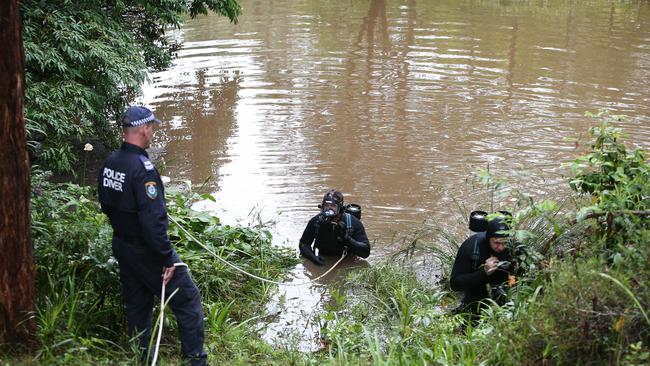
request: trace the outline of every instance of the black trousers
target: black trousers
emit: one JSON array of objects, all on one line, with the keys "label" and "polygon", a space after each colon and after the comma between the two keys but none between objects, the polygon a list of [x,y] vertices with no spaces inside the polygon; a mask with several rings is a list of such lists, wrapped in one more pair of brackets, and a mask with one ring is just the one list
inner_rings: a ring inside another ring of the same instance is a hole
[{"label": "black trousers", "polygon": [[[154,296],[159,297],[161,292],[163,267],[158,260],[153,259],[151,254],[142,244],[132,244],[114,236],[112,246],[113,252],[119,263],[124,302],[126,309],[129,332],[131,336],[139,335],[139,343],[145,358],[147,354],[151,335],[153,306]],[[199,290],[191,278],[186,267],[177,267],[173,277],[165,288],[166,301],[178,289],[175,295],[171,297],[168,304],[175,316],[178,324],[182,355],[192,365],[207,365],[207,355],[204,349],[204,318]],[[180,258],[175,260],[180,263]]]}]

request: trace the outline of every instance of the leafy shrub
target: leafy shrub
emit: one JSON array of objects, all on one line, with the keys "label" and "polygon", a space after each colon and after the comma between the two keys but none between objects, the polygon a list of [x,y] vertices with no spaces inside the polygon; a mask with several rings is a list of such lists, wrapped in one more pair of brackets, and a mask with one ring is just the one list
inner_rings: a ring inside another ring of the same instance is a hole
[{"label": "leafy shrub", "polygon": [[32,232],[37,273],[36,280],[36,320],[39,331],[39,339],[43,346],[41,358],[65,354],[77,354],[88,348],[101,350],[107,345],[105,340],[122,338],[124,319],[121,301],[121,291],[116,260],[112,257],[110,240],[112,229],[95,201],[91,199],[89,188],[70,184],[54,184],[47,181],[48,174],[35,171],[32,180]]},{"label": "leafy shrub", "polygon": [[[557,262],[548,269],[550,276],[548,280],[543,281],[543,292],[534,298],[522,299],[527,303],[525,309],[521,303],[517,316],[506,321],[491,320],[496,327],[495,334],[495,342],[501,343],[502,350],[511,350],[511,352],[491,352],[491,363],[508,364],[539,364],[543,363],[562,364],[589,364],[593,363],[616,364],[620,356],[627,348],[629,344],[643,340],[646,344],[650,338],[649,327],[640,310],[636,305],[621,289],[617,289],[612,282],[598,274],[606,268],[604,264],[596,259],[580,259],[575,262]],[[629,278],[626,274],[619,271],[609,270],[612,277]],[[485,344],[486,349],[490,350],[491,344]]]},{"label": "leafy shrub", "polygon": [[[570,184],[579,195],[557,203],[549,199],[537,200],[520,192],[509,193],[515,198],[514,233],[527,249],[518,260],[526,273],[509,292],[510,300],[504,307],[488,307],[475,327],[470,326],[462,333],[459,318],[446,313],[448,297],[443,293],[419,283],[411,268],[420,266],[418,262],[404,260],[399,266],[381,265],[362,270],[351,277],[347,285],[355,289],[345,297],[347,309],[332,309],[323,316],[327,355],[324,364],[498,364],[502,365],[573,364],[643,364],[649,359],[650,323],[647,309],[650,302],[650,237],[648,214],[650,199],[650,167],[640,150],[628,151],[620,140],[620,132],[608,125],[616,121],[605,114],[598,114],[601,126],[591,130],[594,142],[585,156],[574,161],[575,175]],[[439,230],[438,237],[445,247],[460,240]],[[414,239],[405,251],[409,253],[419,249]]]},{"label": "leafy shrub", "polygon": [[[560,260],[551,258],[538,277],[520,287],[513,313],[515,322],[501,322],[498,331],[506,349],[517,350],[500,355],[494,354],[490,361],[507,364],[536,364],[546,362],[562,364],[620,363],[634,352],[641,357],[650,343],[650,323],[646,310],[650,301],[650,222],[648,218],[650,206],[650,166],[645,160],[643,152],[637,149],[629,151],[620,140],[620,130],[610,126],[619,118],[603,112],[592,116],[600,121],[600,125],[589,130],[594,141],[586,155],[575,160],[572,166],[576,175],[570,182],[572,189],[588,199],[577,201],[588,203],[573,213],[575,219],[560,224],[555,234],[559,241],[568,240],[573,248],[573,255]],[[638,345],[638,353],[632,345]]]},{"label": "leafy shrub", "polygon": [[99,137],[117,144],[117,130],[108,122],[116,120],[126,105],[136,97],[146,76],[147,68],[160,69],[167,67],[180,44],[168,41],[164,36],[166,27],[179,27],[185,13],[194,16],[212,11],[228,17],[234,22],[241,13],[241,8],[236,0],[146,1],[26,0],[21,2],[26,68],[25,118],[30,146],[45,166],[59,173],[72,171],[76,157],[71,148],[71,143],[90,136]]},{"label": "leafy shrub", "polygon": [[[35,171],[33,175],[32,190],[32,224],[37,270],[37,301],[35,314],[41,345],[37,358],[44,362],[55,364],[86,363],[101,363],[108,359],[129,364],[133,355],[126,334],[125,316],[122,306],[119,266],[113,257],[111,246],[112,230],[106,216],[101,211],[89,187],[80,187],[74,184],[55,184],[47,181],[48,174]],[[297,263],[294,251],[272,247],[270,232],[262,227],[235,227],[221,225],[217,217],[190,209],[191,202],[201,196],[186,192],[182,193],[170,189],[171,195],[167,197],[170,214],[199,241],[207,244],[223,258],[241,268],[264,277],[277,278],[283,275],[288,267]],[[202,291],[203,302],[208,309],[218,308],[223,304],[231,303],[223,315],[227,319],[242,320],[254,316],[270,293],[270,286],[235,272],[213,257],[172,223],[169,233],[180,256],[188,263],[193,277]],[[168,322],[166,334],[174,334],[175,322]],[[88,349],[96,360],[89,362]],[[211,335],[208,327],[208,341],[219,334]]]},{"label": "leafy shrub", "polygon": [[[255,313],[251,304],[259,304],[267,298],[269,288],[268,284],[254,280],[228,266],[208,253],[201,245],[205,245],[222,258],[235,264],[243,270],[261,277],[276,279],[284,275],[287,268],[297,263],[296,250],[272,246],[272,236],[262,223],[249,227],[221,225],[218,218],[207,213],[191,209],[191,204],[200,199],[214,200],[213,196],[206,194],[202,195],[188,191],[183,192],[171,186],[169,190],[168,207],[170,216],[174,218],[170,223],[169,235],[178,253],[188,264],[203,296],[208,302],[219,301],[226,303],[236,299],[238,304],[230,309],[240,319]],[[176,221],[191,233],[191,237],[175,223]]]},{"label": "leafy shrub", "polygon": [[612,255],[626,247],[643,244],[643,232],[650,229],[650,166],[645,160],[645,155],[641,149],[629,150],[620,140],[621,130],[610,126],[618,117],[602,112],[594,116],[601,120],[601,125],[590,129],[590,134],[595,140],[587,154],[575,160],[572,167],[576,174],[570,183],[572,188],[580,194],[589,195],[593,204],[582,208],[578,216],[579,220],[592,219],[593,223],[592,228],[595,240],[605,246],[608,255]]}]

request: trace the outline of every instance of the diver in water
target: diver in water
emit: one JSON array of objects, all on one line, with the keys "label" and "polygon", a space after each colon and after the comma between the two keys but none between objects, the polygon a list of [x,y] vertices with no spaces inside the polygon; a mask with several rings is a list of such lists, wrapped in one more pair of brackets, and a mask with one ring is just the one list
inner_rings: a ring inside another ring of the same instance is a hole
[{"label": "diver in water", "polygon": [[325,193],[320,207],[322,211],[310,219],[300,239],[299,246],[301,254],[316,264],[320,265],[324,264],[323,256],[341,256],[345,249],[349,255],[354,255],[366,259],[370,253],[370,244],[363,225],[360,219],[360,209],[356,206],[345,207],[343,193],[332,189]]},{"label": "diver in water", "polygon": [[457,312],[469,313],[474,320],[476,316],[485,305],[484,300],[491,298],[500,305],[505,302],[505,292],[503,288],[512,272],[511,253],[508,243],[510,236],[510,228],[506,223],[505,216],[500,216],[489,221],[484,232],[479,232],[471,236],[463,242],[459,249],[454,262],[450,278],[451,290],[464,292],[462,303]]}]

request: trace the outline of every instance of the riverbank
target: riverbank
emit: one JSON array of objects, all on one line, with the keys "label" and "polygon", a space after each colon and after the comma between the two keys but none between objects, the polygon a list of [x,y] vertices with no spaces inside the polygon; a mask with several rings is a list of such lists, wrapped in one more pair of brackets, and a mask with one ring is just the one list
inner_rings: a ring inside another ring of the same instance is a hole
[{"label": "riverbank", "polygon": [[[37,296],[34,317],[38,331],[38,347],[18,356],[3,355],[0,359],[9,359],[11,364],[134,364],[133,341],[127,338],[125,315],[122,309],[121,289],[116,260],[112,257],[111,244],[112,230],[106,216],[101,212],[92,188],[69,183],[52,183],[47,173],[34,171],[32,182],[32,224],[37,270],[36,288]],[[194,242],[194,238],[207,245],[222,258],[247,271],[266,278],[280,280],[288,269],[297,263],[296,255],[292,251],[271,246],[271,233],[262,226],[240,227],[221,225],[218,218],[189,208],[191,201],[210,198],[172,184],[167,191],[168,210],[171,218],[169,234],[176,250],[188,265],[201,293],[206,316],[207,345],[211,354],[222,352],[230,343],[241,344],[243,338],[255,339],[247,325],[256,321],[259,309],[263,307],[273,287],[233,271]],[[173,317],[167,313],[161,358],[178,361],[176,331]],[[177,226],[175,221],[191,232],[192,238]]]},{"label": "riverbank", "polygon": [[[475,326],[466,327],[464,316],[450,314],[458,301],[445,284],[460,238],[451,237],[442,231],[436,237],[407,245],[389,261],[351,272],[343,284],[333,285],[325,312],[314,319],[320,326],[321,351],[305,354],[290,346],[275,348],[263,342],[253,324],[260,320],[264,304],[275,288],[231,271],[201,248],[172,222],[169,233],[181,257],[187,262],[202,293],[206,316],[206,342],[211,364],[384,365],[531,364],[646,364],[650,357],[650,322],[647,309],[650,302],[650,166],[641,150],[628,150],[620,140],[620,132],[604,123],[592,130],[593,142],[587,153],[573,163],[574,175],[570,183],[576,194],[559,203],[548,200],[537,201],[521,192],[512,191],[515,235],[527,247],[526,254],[516,260],[526,270],[508,290],[509,300],[503,307],[489,307]],[[88,187],[50,183],[42,173],[35,172],[32,183],[33,232],[37,267],[37,306],[34,315],[38,328],[38,346],[19,355],[2,354],[2,364],[48,365],[79,364],[134,364],[133,344],[127,339],[116,264],[110,253],[111,230]],[[280,279],[298,260],[294,251],[271,246],[271,234],[263,227],[237,227],[221,225],[218,218],[188,208],[195,199],[210,199],[187,190],[169,188],[167,197],[170,214],[198,239],[209,244],[224,258],[251,272],[267,278]],[[177,364],[179,359],[174,321],[167,321],[160,363]],[[419,277],[423,255],[444,269],[439,286]]]},{"label": "riverbank", "polygon": [[[642,365],[650,360],[650,321],[647,310],[650,303],[650,168],[641,150],[628,150],[621,140],[620,130],[610,127],[617,119],[602,113],[596,116],[600,124],[590,130],[592,138],[584,155],[573,162],[570,185],[575,193],[560,202],[537,200],[519,191],[512,191],[515,235],[527,250],[516,260],[524,272],[507,290],[509,301],[502,307],[492,306],[483,313],[477,324],[469,325],[463,315],[453,315],[457,300],[446,286],[451,264],[460,240],[440,230],[432,240],[409,244],[392,260],[355,272],[333,290],[327,313],[319,317],[323,348],[320,352],[298,358],[293,364],[358,365],[540,365],[608,364],[613,365]],[[432,286],[421,278],[422,253],[427,253],[430,265],[442,265],[443,278],[439,286]]]}]

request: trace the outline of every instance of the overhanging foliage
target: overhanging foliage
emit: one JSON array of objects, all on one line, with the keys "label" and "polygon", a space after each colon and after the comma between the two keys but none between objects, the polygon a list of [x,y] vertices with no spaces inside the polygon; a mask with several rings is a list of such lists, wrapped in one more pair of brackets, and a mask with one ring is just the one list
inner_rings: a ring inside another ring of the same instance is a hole
[{"label": "overhanging foliage", "polygon": [[242,10],[236,0],[197,0],[187,1],[165,0],[160,1],[146,0],[123,1],[115,0],[92,1],[88,0],[24,0],[21,6],[26,64],[26,77],[25,114],[30,145],[43,164],[59,172],[72,171],[74,156],[70,143],[86,136],[94,136],[114,141],[115,133],[109,122],[119,116],[125,105],[137,95],[146,76],[147,69],[161,69],[168,66],[179,44],[169,42],[164,36],[165,28],[181,26],[184,14],[194,16],[212,11],[227,17],[235,23]]}]

